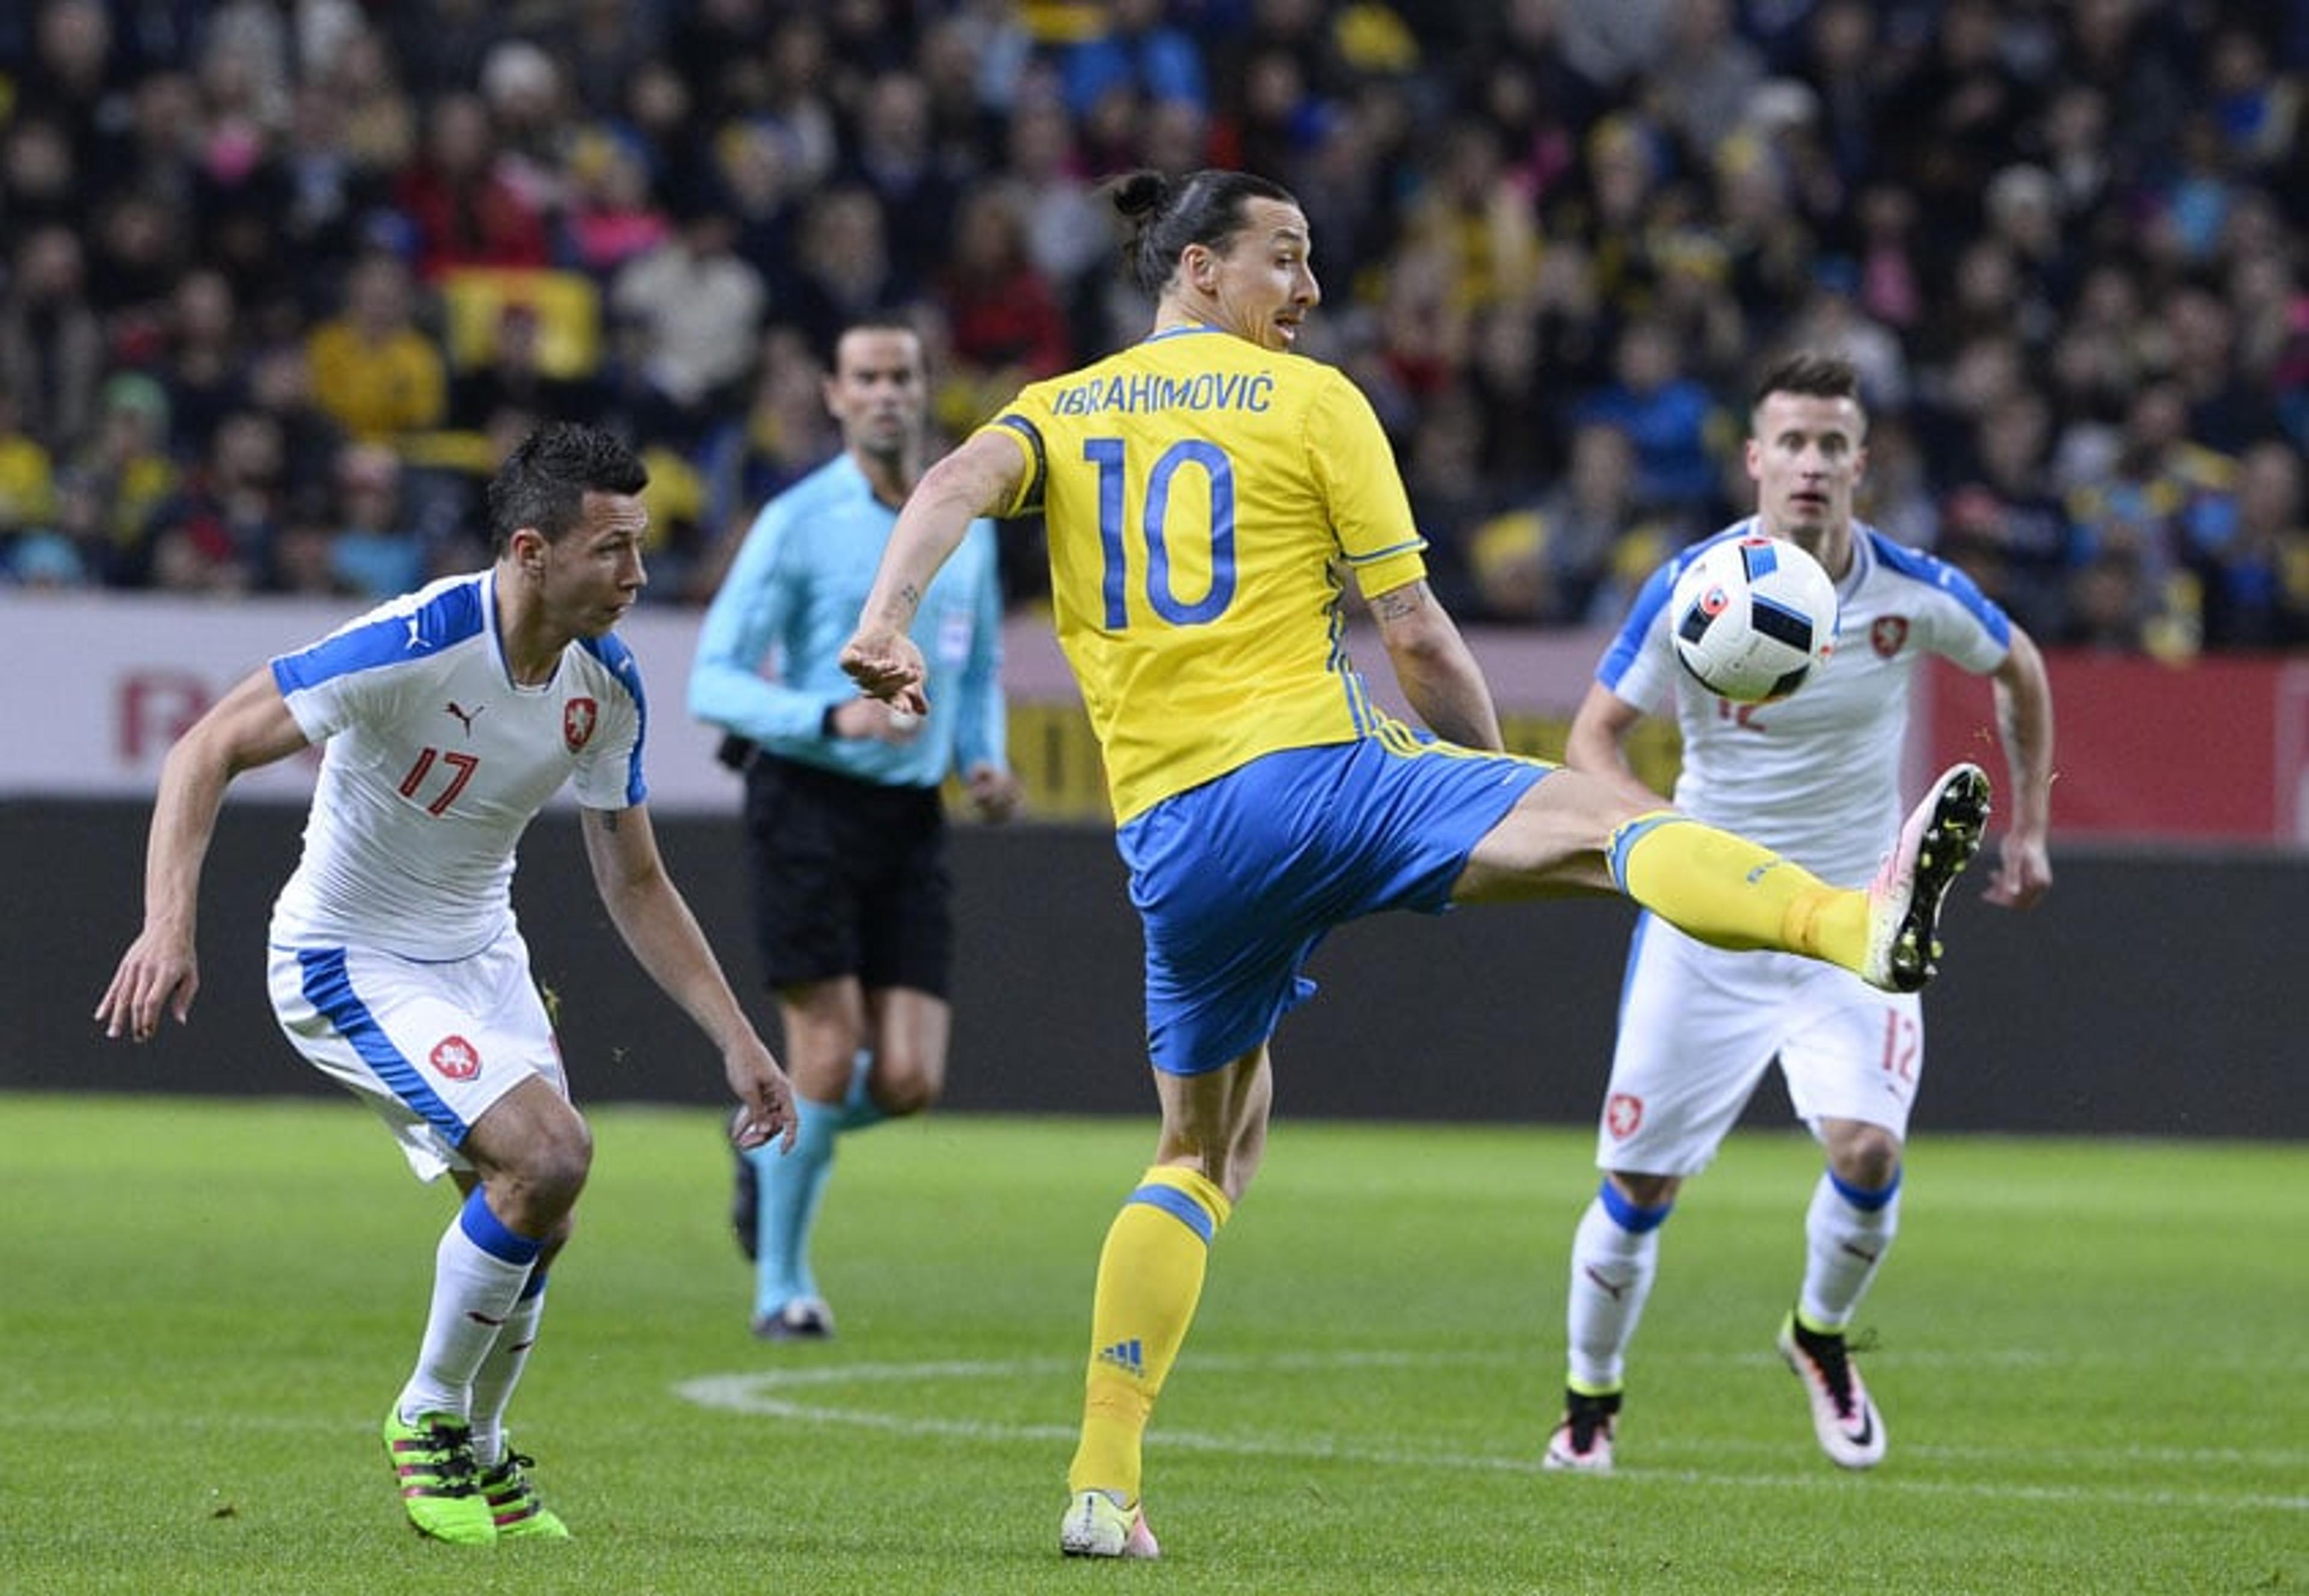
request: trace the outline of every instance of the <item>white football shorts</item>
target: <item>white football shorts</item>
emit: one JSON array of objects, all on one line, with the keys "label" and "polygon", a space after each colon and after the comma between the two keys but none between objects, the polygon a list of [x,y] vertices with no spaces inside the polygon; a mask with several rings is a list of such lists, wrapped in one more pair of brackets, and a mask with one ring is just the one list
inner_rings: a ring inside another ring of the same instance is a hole
[{"label": "white football shorts", "polygon": [[1821,1118],[1850,1119],[1884,1127],[1904,1140],[1923,1065],[1922,1008],[1917,995],[1881,993],[1841,968],[1787,953],[1716,950],[1647,913],[1639,923],[1623,990],[1613,1064],[1598,1132],[1597,1167],[1630,1173],[1687,1177],[1705,1169],[1777,1057],[1795,1115],[1815,1132]]},{"label": "white football shorts", "polygon": [[359,948],[272,948],[269,987],[277,1019],[290,1040],[311,1063],[366,1101],[385,1119],[420,1181],[474,1168],[460,1151],[470,1126],[505,1093],[528,1077],[541,1077],[566,1100],[567,1084],[550,1022],[531,974],[526,944],[515,931],[466,960],[427,963]]}]

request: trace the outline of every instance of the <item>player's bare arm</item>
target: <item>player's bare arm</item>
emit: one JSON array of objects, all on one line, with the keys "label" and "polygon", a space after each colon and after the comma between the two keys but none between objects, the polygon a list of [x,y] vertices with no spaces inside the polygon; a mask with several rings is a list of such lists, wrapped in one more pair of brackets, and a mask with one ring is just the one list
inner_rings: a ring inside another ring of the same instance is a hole
[{"label": "player's bare arm", "polygon": [[1587,772],[1607,781],[1630,799],[1647,807],[1658,807],[1664,800],[1637,775],[1626,754],[1627,738],[1642,716],[1642,712],[1599,683],[1591,683],[1575,717],[1568,737],[1563,763],[1571,769]]},{"label": "player's bare arm", "polygon": [[1027,462],[1019,446],[1001,436],[981,432],[930,468],[907,500],[891,536],[854,634],[841,653],[841,666],[866,693],[918,714],[928,712],[924,660],[907,633],[929,583],[961,543],[973,521],[1009,507],[1025,480]]},{"label": "player's bare arm", "polygon": [[751,1148],[778,1138],[791,1147],[797,1126],[787,1078],[739,1005],[692,912],[666,872],[645,808],[637,806],[622,811],[584,809],[582,830],[596,887],[621,936],[646,972],[692,1019],[722,1052],[728,1084],[747,1109],[732,1132],[740,1147]]},{"label": "player's bare arm", "polygon": [[1414,712],[1440,737],[1466,747],[1496,750],[1505,746],[1497,712],[1485,678],[1452,618],[1434,598],[1427,582],[1421,578],[1366,598],[1398,684]]},{"label": "player's bare arm", "polygon": [[2048,675],[2040,651],[2028,634],[2015,626],[2006,659],[1993,674],[1992,684],[1999,734],[2007,763],[2011,820],[2000,842],[1999,862],[1983,895],[1989,902],[2017,909],[2031,908],[2052,885],[2048,842],[2053,784],[2054,713]]},{"label": "player's bare arm", "polygon": [[143,928],[125,953],[93,1015],[109,1037],[149,1040],[165,1011],[184,1023],[199,984],[195,944],[198,888],[205,855],[228,786],[241,772],[272,763],[308,746],[268,669],[261,669],[242,680],[177,740],[164,761],[148,840]]}]

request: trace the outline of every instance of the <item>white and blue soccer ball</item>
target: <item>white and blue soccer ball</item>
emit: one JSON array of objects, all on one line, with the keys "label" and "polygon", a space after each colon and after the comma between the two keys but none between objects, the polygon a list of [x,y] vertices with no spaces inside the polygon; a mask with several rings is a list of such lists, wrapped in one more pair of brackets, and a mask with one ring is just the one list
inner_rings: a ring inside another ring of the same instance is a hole
[{"label": "white and blue soccer ball", "polygon": [[1760,535],[1748,535],[1718,540],[1684,567],[1673,587],[1668,615],[1676,654],[1684,667],[1708,691],[1739,703],[1762,703],[1787,698],[1826,663],[1834,647],[1838,608],[1833,582],[1817,560],[1792,542]]}]

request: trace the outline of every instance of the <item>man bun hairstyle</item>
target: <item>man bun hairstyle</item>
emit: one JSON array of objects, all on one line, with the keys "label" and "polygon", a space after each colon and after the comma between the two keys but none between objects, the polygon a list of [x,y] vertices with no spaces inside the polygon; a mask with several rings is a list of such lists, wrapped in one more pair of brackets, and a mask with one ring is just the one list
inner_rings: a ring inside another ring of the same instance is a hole
[{"label": "man bun hairstyle", "polygon": [[627,496],[639,494],[650,480],[646,466],[622,440],[600,428],[580,423],[549,422],[532,431],[515,446],[489,482],[486,497],[494,551],[504,555],[515,532],[524,527],[535,529],[549,541],[557,541],[582,522],[584,494],[597,492]]},{"label": "man bun hairstyle", "polygon": [[1156,170],[1137,170],[1115,180],[1111,200],[1129,230],[1123,251],[1132,281],[1145,292],[1157,295],[1171,282],[1184,248],[1198,243],[1221,254],[1244,225],[1246,202],[1258,197],[1297,207],[1296,198],[1284,186],[1254,174],[1206,168],[1175,182]]}]

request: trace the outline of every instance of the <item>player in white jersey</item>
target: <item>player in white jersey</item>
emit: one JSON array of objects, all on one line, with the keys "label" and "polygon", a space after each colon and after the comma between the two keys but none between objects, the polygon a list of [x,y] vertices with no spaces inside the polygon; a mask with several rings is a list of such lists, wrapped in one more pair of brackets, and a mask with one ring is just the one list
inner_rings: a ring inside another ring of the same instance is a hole
[{"label": "player in white jersey", "polygon": [[515,844],[540,808],[566,781],[577,795],[588,860],[607,910],[642,965],[714,1042],[742,1109],[732,1133],[748,1148],[793,1136],[791,1091],[662,864],[643,803],[644,696],[633,657],[610,630],[642,591],[644,467],[618,440],[590,427],[555,424],[523,441],[489,485],[497,561],[485,573],[434,582],[250,675],[185,734],[165,761],[149,840],[144,921],[95,1012],[110,1036],[150,1040],[166,1014],[185,1022],[199,983],[195,936],[200,869],[227,787],[237,773],[324,745],[301,862],[277,901],[271,929],[272,998],[282,1028],[307,1058],[381,1113],[420,1178],[452,1174],[463,1202],[438,1244],[431,1306],[418,1361],[384,1423],[384,1444],[408,1518],[422,1534],[466,1545],[568,1531],[541,1503],[504,1429],[504,1411],[536,1336],[547,1276],[591,1166],[591,1133],[570,1102],[551,1022],[533,981],[509,899]]},{"label": "player in white jersey", "polygon": [[[1840,358],[1801,353],[1777,365],[1757,387],[1745,454],[1759,510],[1718,537],[1761,531],[1794,541],[1816,556],[1838,584],[1840,627],[1834,656],[1789,700],[1745,707],[1714,697],[1682,669],[1668,634],[1667,598],[1678,573],[1706,544],[1684,551],[1651,576],[1602,661],[1570,735],[1566,763],[1636,784],[1624,739],[1644,713],[1673,712],[1683,739],[1675,804],[1699,818],[1744,832],[1831,882],[1865,881],[1902,827],[1899,776],[1914,674],[1932,654],[1992,678],[2013,813],[1985,898],[2006,907],[2030,907],[2051,884],[2046,849],[2054,719],[2045,669],[2035,643],[1961,573],[1854,521],[1853,500],[1865,465],[1865,422],[1852,367]],[[1919,997],[1873,989],[1838,968],[1772,952],[1726,952],[1703,945],[1647,913],[1634,934],[1597,1149],[1604,1181],[1576,1229],[1570,1259],[1567,1411],[1544,1454],[1550,1469],[1610,1469],[1627,1352],[1655,1274],[1660,1231],[1683,1181],[1706,1168],[1770,1065],[1778,1062],[1795,1111],[1823,1146],[1827,1163],[1806,1214],[1807,1264],[1794,1307],[1780,1329],[1779,1350],[1805,1386],[1820,1445],[1842,1467],[1870,1468],[1884,1455],[1885,1430],[1849,1354],[1844,1332],[1896,1231],[1906,1130],[1924,1059]]]}]

